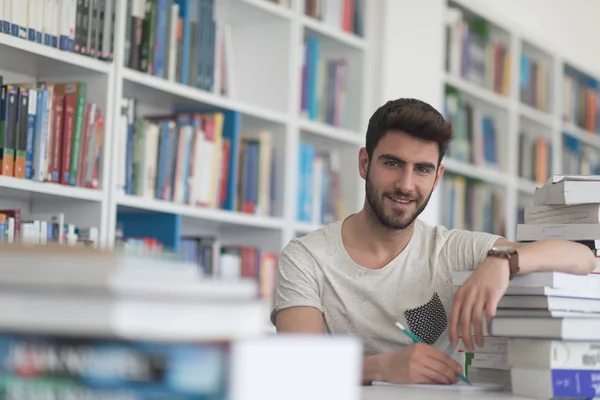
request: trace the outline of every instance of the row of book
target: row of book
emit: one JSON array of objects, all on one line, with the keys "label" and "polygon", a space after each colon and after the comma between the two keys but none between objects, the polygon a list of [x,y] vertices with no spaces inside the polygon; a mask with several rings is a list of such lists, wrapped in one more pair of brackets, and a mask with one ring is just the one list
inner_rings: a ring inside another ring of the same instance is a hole
[{"label": "row of book", "polygon": [[142,116],[137,113],[137,99],[123,99],[122,106],[118,164],[120,172],[116,186],[127,194],[164,200],[201,207],[215,208],[266,216],[274,215],[276,186],[275,150],[272,133],[265,131],[241,131],[239,112],[228,111],[188,113],[154,116]]},{"label": "row of book", "polygon": [[446,71],[453,75],[464,79],[489,90],[502,95],[508,95],[510,89],[511,73],[511,60],[509,48],[502,38],[494,36],[489,21],[475,17],[468,19],[461,9],[449,6],[446,30],[446,56],[445,61]]},{"label": "row of book", "polygon": [[128,0],[125,51],[125,66],[148,74],[203,90],[224,95],[230,94],[231,82],[230,64],[226,61],[231,59],[231,33],[228,25],[215,19],[215,0]]},{"label": "row of book", "polygon": [[313,0],[306,0],[304,3],[304,11],[305,15],[321,20],[326,24],[359,36],[364,36],[364,20],[365,4],[366,0],[329,0],[325,1]]},{"label": "row of book", "polygon": [[340,155],[335,149],[327,151],[318,150],[312,143],[301,141],[299,151],[297,206],[297,221],[317,224],[327,224],[340,219],[344,214],[344,203],[341,191],[341,184]]},{"label": "row of book", "polygon": [[574,124],[590,132],[600,133],[600,118],[598,115],[600,112],[600,85],[597,80],[584,74],[566,65],[563,80],[563,120]]},{"label": "row of book", "polygon": [[83,82],[25,82],[2,85],[2,91],[0,109],[0,161],[2,175],[45,182],[50,182],[96,189],[100,188],[100,176],[104,139],[104,115],[97,103],[87,102],[87,84]]},{"label": "row of book", "polygon": [[241,245],[224,244],[215,236],[192,237],[186,236],[181,239],[180,250],[181,258],[183,263],[199,268],[202,276],[228,280],[236,280],[242,278],[258,281],[260,296],[266,299],[273,299],[274,293],[278,258],[276,253],[264,251],[257,247]]},{"label": "row of book", "polygon": [[599,149],[585,144],[581,140],[566,133],[563,133],[563,149],[562,158],[563,171],[567,174],[600,175],[600,158]]},{"label": "row of book", "polygon": [[[525,206],[523,221],[517,225],[517,242],[528,243],[548,239],[561,239],[585,244],[596,256],[596,270],[588,275],[576,275],[558,272],[537,272],[519,276],[512,280],[506,293],[499,302],[497,312],[490,322],[484,346],[476,349],[469,358],[468,377],[475,382],[490,382],[500,384],[517,395],[538,399],[563,398],[594,398],[598,396],[597,386],[599,373],[598,353],[600,324],[600,255],[597,250],[600,246],[600,176],[576,176],[553,175],[535,191],[533,201]],[[452,279],[458,288],[468,276],[469,272],[459,272]]]},{"label": "row of book", "polygon": [[476,165],[495,168],[501,166],[501,149],[498,143],[499,130],[496,116],[487,113],[479,107],[463,99],[460,92],[451,87],[446,87],[443,110],[446,120],[452,123],[455,139],[450,143],[448,154],[451,158]]},{"label": "row of book", "polygon": [[123,235],[123,227],[118,225],[115,237],[115,246],[127,254],[138,255],[152,255],[168,260],[179,262],[186,266],[192,266],[202,278],[225,280],[233,280],[246,279],[256,281],[259,288],[259,294],[261,298],[272,299],[274,295],[278,257],[276,253],[265,251],[255,246],[227,244],[222,243],[218,236],[194,236],[186,235],[178,239],[179,243],[177,250],[167,248],[159,239],[152,237],[129,237]]},{"label": "row of book", "polygon": [[322,40],[318,36],[306,35],[304,41],[304,55],[302,68],[300,113],[303,117],[336,126],[343,126],[346,117],[345,113],[347,76],[347,60],[342,57],[330,57],[323,51]]},{"label": "row of book", "polygon": [[69,52],[74,52],[98,59],[108,61],[113,59],[113,51],[115,24],[115,14],[116,0],[3,0],[0,4],[0,32],[58,49]]},{"label": "row of book", "polygon": [[99,242],[99,231],[98,227],[81,227],[74,224],[65,222],[65,217],[63,213],[48,214],[30,213],[24,212],[20,209],[6,209],[0,211],[0,243],[53,244],[67,245],[71,246],[82,245],[97,247]]},{"label": "row of book", "polygon": [[552,170],[552,142],[543,133],[537,134],[529,130],[523,130],[519,136],[519,156],[518,173],[520,177],[540,184],[544,183]]},{"label": "row of book", "polygon": [[549,88],[551,76],[551,71],[545,63],[536,59],[526,53],[521,54],[519,87],[520,98],[521,102],[535,108],[546,112],[550,111],[549,95],[550,93]]},{"label": "row of book", "polygon": [[497,188],[489,184],[471,180],[463,176],[448,174],[441,180],[441,196],[444,200],[441,213],[441,224],[450,229],[463,229],[495,233],[504,236],[506,232],[505,205],[505,196],[501,188]]}]

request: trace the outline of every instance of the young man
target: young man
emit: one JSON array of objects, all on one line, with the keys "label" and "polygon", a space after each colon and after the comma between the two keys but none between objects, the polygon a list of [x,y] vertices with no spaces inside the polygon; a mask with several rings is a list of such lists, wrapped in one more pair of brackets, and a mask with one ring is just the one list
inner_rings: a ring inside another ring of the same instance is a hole
[{"label": "young man", "polygon": [[[544,240],[525,245],[511,242],[490,233],[449,230],[441,226],[429,226],[418,219],[445,171],[441,162],[452,136],[451,125],[430,105],[416,99],[397,99],[379,108],[370,119],[366,137],[366,147],[360,150],[358,159],[360,175],[366,181],[366,198],[361,211],[310,234],[291,241],[281,254],[272,319],[280,333],[349,334],[361,336],[364,345],[363,382],[378,380],[399,383],[455,383],[461,368],[453,359],[460,333],[474,330],[476,344],[482,346],[482,316],[492,317],[513,275],[546,270],[561,271],[576,274],[589,274],[594,268],[594,255],[584,246],[570,241]],[[455,295],[452,283],[452,272],[458,270],[476,270]],[[419,337],[423,344],[415,344],[395,326],[397,320]],[[468,350],[474,349],[470,334],[463,339]]]}]

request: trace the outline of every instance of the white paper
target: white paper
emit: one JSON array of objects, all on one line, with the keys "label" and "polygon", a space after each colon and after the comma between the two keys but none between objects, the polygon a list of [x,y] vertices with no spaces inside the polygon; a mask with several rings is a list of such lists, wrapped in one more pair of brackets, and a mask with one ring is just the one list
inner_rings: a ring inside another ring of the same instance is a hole
[{"label": "white paper", "polygon": [[501,391],[505,388],[500,384],[488,383],[472,383],[472,385],[462,382],[457,383],[452,385],[434,384],[396,384],[387,382],[377,381],[373,381],[372,385],[388,386],[392,386],[406,388],[433,389],[441,390],[460,391]]}]

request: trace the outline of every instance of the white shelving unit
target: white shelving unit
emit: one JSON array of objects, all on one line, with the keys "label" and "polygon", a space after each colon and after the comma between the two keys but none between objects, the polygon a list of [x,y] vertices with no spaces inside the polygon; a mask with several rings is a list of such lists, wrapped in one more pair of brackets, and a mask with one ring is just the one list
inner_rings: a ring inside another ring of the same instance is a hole
[{"label": "white shelving unit", "polygon": [[[519,175],[520,147],[519,136],[522,131],[546,138],[551,145],[552,151],[548,176],[553,173],[580,173],[564,169],[563,133],[578,139],[581,143],[590,146],[600,157],[600,133],[587,131],[564,119],[564,78],[567,65],[590,77],[600,77],[600,71],[588,71],[575,60],[567,59],[553,49],[552,44],[532,35],[524,29],[499,16],[484,1],[476,2],[465,0],[427,0],[417,4],[409,0],[386,0],[380,11],[384,40],[382,52],[384,54],[382,79],[386,84],[382,94],[384,98],[417,97],[429,102],[440,111],[444,110],[445,87],[452,87],[460,93],[461,98],[496,118],[496,134],[500,165],[495,167],[477,165],[445,157],[446,177],[452,174],[467,177],[498,188],[504,195],[504,214],[507,238],[514,240],[519,208],[531,201],[532,194],[539,183]],[[490,23],[490,36],[501,39],[507,46],[510,59],[510,86],[507,94],[500,94],[446,70],[446,27],[452,23],[453,14],[451,8],[462,9],[463,15],[480,17]],[[543,110],[525,104],[520,97],[521,54],[526,54],[546,67],[548,71],[547,108]],[[443,196],[438,188],[424,214],[424,219],[433,225],[444,222],[443,211],[449,200]],[[397,40],[418,32],[418,40]],[[396,72],[406,65],[406,60],[411,60],[412,65],[407,66],[404,73]],[[482,210],[466,210],[474,213]],[[393,51],[402,57],[389,53]]]},{"label": "white shelving unit", "polygon": [[[96,101],[106,116],[101,190],[94,190],[0,176],[0,208],[18,208],[33,213],[64,212],[65,222],[85,226],[99,226],[102,246],[113,246],[117,212],[121,210],[143,212],[175,213],[182,216],[182,234],[218,234],[223,243],[232,242],[258,246],[266,251],[278,252],[295,236],[309,232],[321,225],[296,222],[296,208],[299,140],[308,140],[323,148],[336,148],[342,155],[342,187],[347,213],[357,211],[362,204],[362,182],[356,168],[358,150],[364,143],[364,134],[370,110],[363,92],[368,86],[369,29],[362,38],[304,15],[304,0],[292,0],[289,8],[263,0],[215,0],[216,18],[226,21],[231,27],[235,97],[226,97],[125,68],[124,59],[127,1],[117,1],[114,61],[109,63],[62,51],[6,35],[0,35],[3,56],[0,62],[0,71],[5,83],[45,80],[59,82],[82,80],[88,83],[88,101]],[[242,116],[242,129],[265,129],[273,134],[278,155],[277,172],[277,216],[268,217],[197,207],[126,195],[114,187],[118,173],[115,162],[119,141],[115,138],[121,134],[119,120],[122,97],[138,99],[141,113],[167,113],[178,107],[189,108],[211,106],[238,111]],[[302,118],[299,113],[303,40],[307,31],[323,39],[327,55],[345,55],[349,62],[346,107],[348,117],[340,128]],[[368,8],[365,17],[365,26],[370,29]]]}]

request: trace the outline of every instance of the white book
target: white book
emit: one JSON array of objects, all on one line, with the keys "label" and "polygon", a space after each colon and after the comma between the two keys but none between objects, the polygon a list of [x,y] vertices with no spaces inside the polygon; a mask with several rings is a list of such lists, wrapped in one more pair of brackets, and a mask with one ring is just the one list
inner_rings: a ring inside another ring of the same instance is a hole
[{"label": "white book", "polygon": [[490,335],[498,337],[519,338],[544,339],[570,341],[597,341],[600,330],[600,315],[599,318],[531,318],[509,317],[495,317],[490,322]]},{"label": "white book", "polygon": [[38,9],[37,0],[26,0],[27,6],[27,39],[30,41],[36,41],[37,31],[38,30],[37,23],[37,18],[39,7]]},{"label": "white book", "polygon": [[[567,289],[580,290],[585,288],[600,291],[600,276],[592,275],[578,275],[559,272],[547,271],[549,272],[537,272],[516,276],[509,282],[509,288],[522,287],[545,287],[559,289]],[[453,273],[453,286],[461,286],[471,275],[473,271],[457,271]]]},{"label": "white book", "polygon": [[542,205],[526,205],[524,212],[524,224],[570,224],[574,223],[587,224],[600,224],[600,204],[580,204],[578,205],[550,205],[546,206]]},{"label": "white book", "polygon": [[509,339],[507,342],[507,364],[511,367],[519,367],[553,369],[585,369],[600,370],[600,340],[592,342],[580,341],[582,342],[570,341],[526,339]]},{"label": "white book", "polygon": [[138,195],[145,197],[154,198],[156,189],[155,183],[156,179],[157,162],[159,142],[160,132],[160,126],[154,123],[149,123],[145,128],[145,138],[144,143],[145,147],[144,152],[143,177],[143,184],[141,193]]},{"label": "white book", "polygon": [[537,188],[534,194],[534,205],[564,205],[594,203],[600,203],[600,177],[596,176],[570,176],[554,175],[541,187]]},{"label": "white book", "polygon": [[45,15],[47,4],[47,0],[30,0],[30,2],[35,2],[35,7],[33,7],[35,10],[35,41],[40,44],[43,43],[45,20]]},{"label": "white book", "polygon": [[513,295],[509,296],[504,296],[499,300],[497,309],[536,309],[562,311],[574,311],[594,313],[599,313],[598,317],[600,318],[600,298],[570,297],[548,296],[534,296],[528,295],[526,296]]},{"label": "white book", "polygon": [[541,224],[535,225],[521,224],[517,224],[516,241],[535,241],[545,239],[558,239],[574,241],[579,241],[596,240],[600,239],[600,224],[578,224]]},{"label": "white book", "polygon": [[7,34],[12,35],[12,2],[17,0],[4,0],[4,7],[3,12],[4,20],[3,29],[3,33]]},{"label": "white book", "polygon": [[20,38],[25,39],[27,38],[28,18],[28,0],[14,0],[12,6],[12,34]]},{"label": "white book", "polygon": [[37,90],[37,101],[38,105],[37,110],[40,110],[36,114],[36,123],[34,136],[33,163],[33,174],[32,179],[38,181],[43,182],[46,174],[45,164],[47,148],[47,119],[48,117],[47,110],[48,92],[44,92],[43,89]]},{"label": "white book", "polygon": [[179,18],[179,4],[173,2],[171,13],[171,21],[170,25],[171,29],[168,39],[169,39],[168,70],[168,75],[167,79],[175,83],[176,79],[178,65],[177,64],[177,34],[179,30],[178,24]]},{"label": "white book", "polygon": [[77,7],[76,0],[61,0],[60,4],[59,23],[59,49],[67,51],[74,51],[75,30],[76,18],[76,9]]},{"label": "white book", "polygon": [[22,291],[5,289],[0,294],[0,329],[20,329],[32,333],[45,333],[99,335],[104,335],[143,340],[225,340],[262,335],[269,308],[268,304],[259,300],[249,301],[180,301],[157,298],[142,298],[129,296],[113,297],[95,293],[86,294],[67,292]]}]

